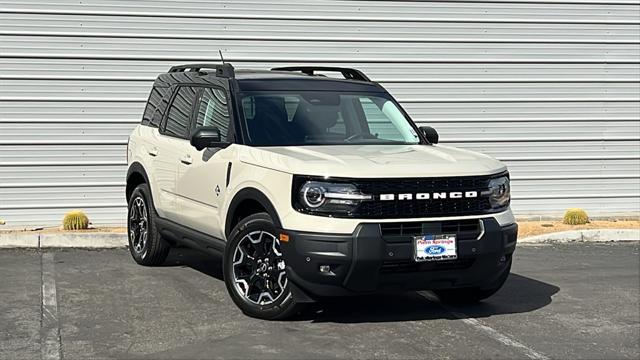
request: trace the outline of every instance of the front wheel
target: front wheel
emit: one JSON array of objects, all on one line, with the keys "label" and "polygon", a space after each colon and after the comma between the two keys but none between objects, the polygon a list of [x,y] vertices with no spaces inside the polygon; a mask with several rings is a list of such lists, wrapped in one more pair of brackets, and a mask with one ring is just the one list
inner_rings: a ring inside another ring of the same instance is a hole
[{"label": "front wheel", "polygon": [[285,271],[285,265],[275,227],[269,215],[265,213],[258,213],[250,216],[240,221],[230,234],[224,256],[224,280],[229,293],[235,304],[246,314],[253,317],[272,320],[283,319],[295,314],[298,307],[291,293],[288,280]]}]

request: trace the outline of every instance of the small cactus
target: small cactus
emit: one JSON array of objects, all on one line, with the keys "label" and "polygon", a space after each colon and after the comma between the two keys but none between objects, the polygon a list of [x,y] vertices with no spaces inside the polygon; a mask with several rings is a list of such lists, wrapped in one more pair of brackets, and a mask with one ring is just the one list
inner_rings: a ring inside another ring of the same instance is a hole
[{"label": "small cactus", "polygon": [[74,210],[65,214],[63,221],[63,226],[64,230],[78,230],[87,229],[89,224],[89,219],[83,211],[79,210]]},{"label": "small cactus", "polygon": [[587,214],[583,209],[577,208],[571,208],[573,209],[568,209],[565,213],[563,220],[563,224],[574,225],[583,225],[589,223],[589,218]]}]

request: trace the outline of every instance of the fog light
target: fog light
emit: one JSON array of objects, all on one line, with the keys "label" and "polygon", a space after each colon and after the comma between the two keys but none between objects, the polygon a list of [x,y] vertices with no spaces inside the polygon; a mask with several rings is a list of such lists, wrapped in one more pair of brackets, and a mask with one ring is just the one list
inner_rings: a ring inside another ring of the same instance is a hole
[{"label": "fog light", "polygon": [[330,265],[320,265],[319,269],[321,273],[329,273],[331,272],[331,268]]}]

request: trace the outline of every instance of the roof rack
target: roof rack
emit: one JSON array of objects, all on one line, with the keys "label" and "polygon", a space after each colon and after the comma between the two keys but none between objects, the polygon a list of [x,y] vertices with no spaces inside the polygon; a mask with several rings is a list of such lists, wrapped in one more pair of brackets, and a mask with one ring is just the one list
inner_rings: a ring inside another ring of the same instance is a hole
[{"label": "roof rack", "polygon": [[218,64],[204,63],[200,63],[196,64],[187,64],[174,66],[169,69],[168,73],[181,72],[199,72],[204,69],[214,69],[216,73],[216,76],[230,78],[234,78],[235,74],[234,67],[229,63]]},{"label": "roof rack", "polygon": [[273,71],[299,71],[305,74],[312,76],[314,75],[316,71],[322,71],[339,72],[343,75],[345,79],[352,80],[356,80],[370,82],[371,80],[362,72],[356,69],[350,68],[336,67],[314,66],[294,66],[290,67],[278,67],[270,69]]}]

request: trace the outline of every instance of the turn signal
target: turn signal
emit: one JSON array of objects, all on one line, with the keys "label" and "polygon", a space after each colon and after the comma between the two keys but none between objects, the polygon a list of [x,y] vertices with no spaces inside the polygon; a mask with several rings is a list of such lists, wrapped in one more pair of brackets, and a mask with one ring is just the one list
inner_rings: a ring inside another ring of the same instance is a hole
[{"label": "turn signal", "polygon": [[280,233],[279,236],[279,241],[282,242],[289,242],[289,236],[288,234]]}]

